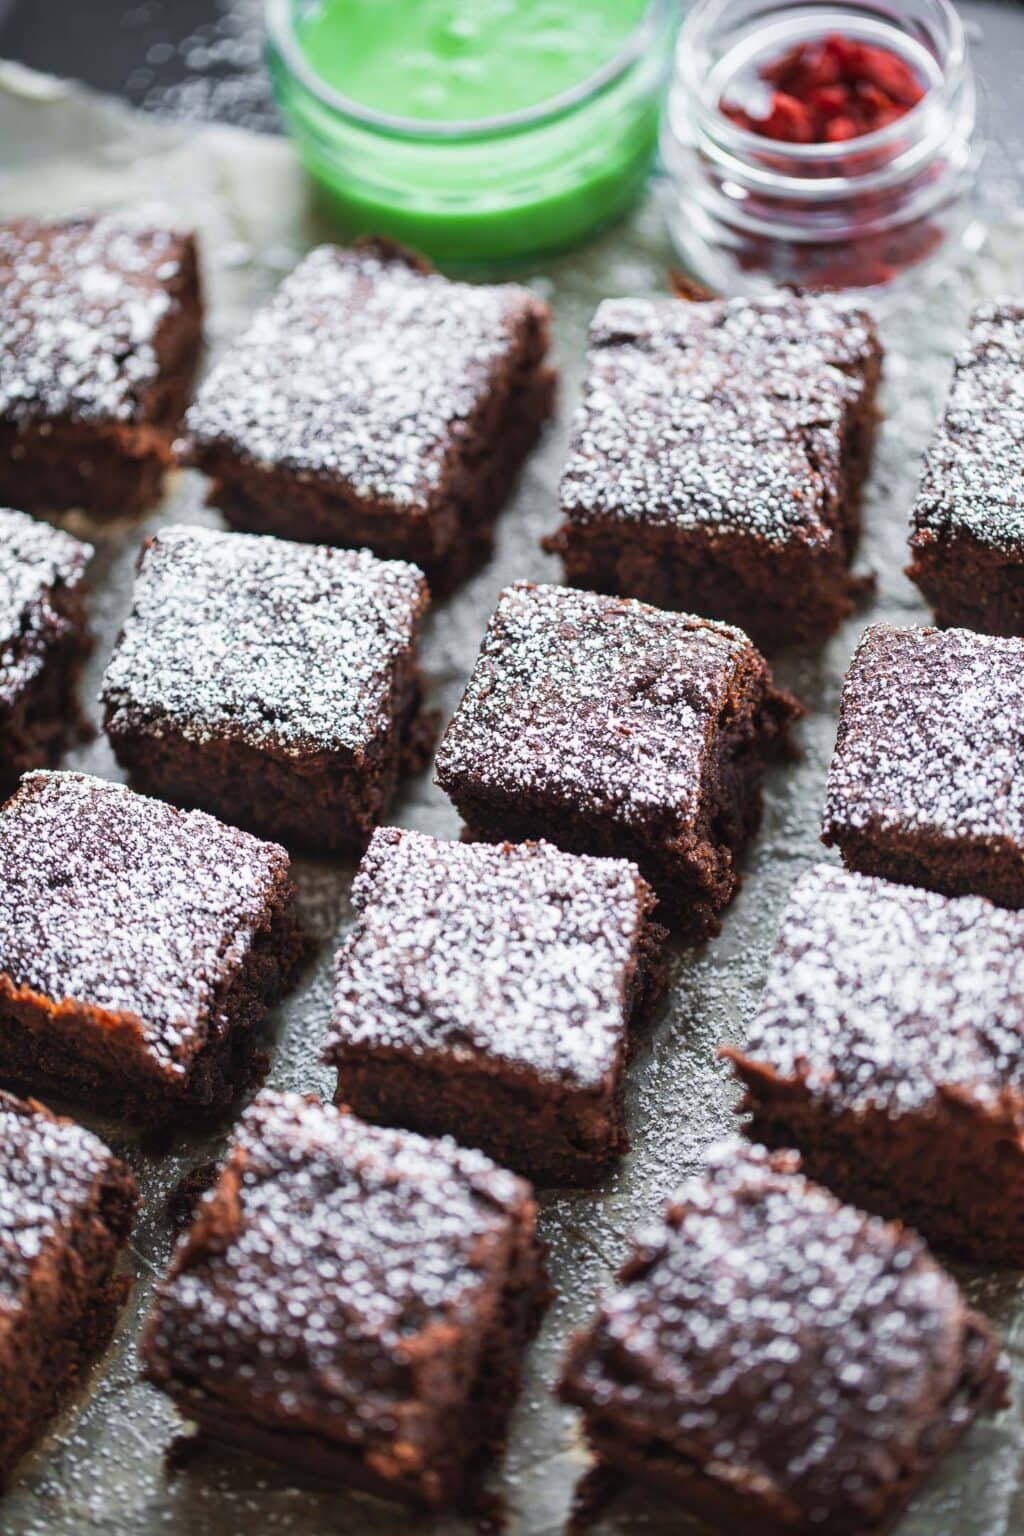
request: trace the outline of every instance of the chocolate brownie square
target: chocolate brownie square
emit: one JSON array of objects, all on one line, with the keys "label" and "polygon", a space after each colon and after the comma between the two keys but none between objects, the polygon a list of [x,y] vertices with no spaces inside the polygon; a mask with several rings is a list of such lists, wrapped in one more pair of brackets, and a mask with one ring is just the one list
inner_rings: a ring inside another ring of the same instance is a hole
[{"label": "chocolate brownie square", "polygon": [[859,586],[848,571],[860,532],[860,491],[869,465],[876,421],[875,400],[882,354],[873,320],[865,310],[845,308],[827,296],[782,295],[696,303],[618,299],[603,302],[593,321],[584,393],[561,489],[564,524],[546,547],[563,555],[567,582],[736,623],[764,648],[823,639],[849,613]]},{"label": "chocolate brownie square", "polygon": [[104,724],[115,753],[136,789],[209,811],[263,836],[325,852],[361,852],[389,803],[402,766],[413,767],[427,745],[419,712],[423,687],[417,661],[417,630],[430,598],[423,575],[407,563],[381,561],[366,551],[349,551],[192,527],[173,527],[148,540],[141,555],[132,608],[103,680]]},{"label": "chocolate brownie square", "polygon": [[741,1108],[753,1115],[747,1132],[770,1147],[798,1147],[806,1172],[858,1206],[911,1223],[930,1241],[978,1261],[1024,1266],[1024,918],[975,897],[953,898],[820,865],[801,878],[786,909],[761,1006],[744,1048],[724,1048],[746,1090]]},{"label": "chocolate brownie square", "polygon": [[655,898],[633,863],[566,854],[545,843],[491,845],[447,843],[417,832],[389,828],[376,831],[351,892],[358,922],[338,955],[333,1021],[325,1056],[338,1070],[337,1100],[367,1119],[432,1134],[447,1132],[535,1179],[551,1183],[592,1183],[628,1145],[622,1105],[630,1026],[655,995],[661,978],[657,952],[665,932],[650,920]]},{"label": "chocolate brownie square", "polygon": [[719,914],[738,888],[737,856],[760,822],[763,765],[799,708],[773,687],[770,669],[744,634],[727,626],[583,591],[519,582],[502,593],[468,687],[440,747],[436,778],[461,812],[471,836],[491,841],[544,838],[569,851],[631,858],[657,893],[665,919],[696,940],[719,932]]},{"label": "chocolate brownie square", "polygon": [[0,1077],[112,1109],[127,1118],[162,1119],[223,1107],[253,1075],[254,1029],[285,986],[303,952],[286,852],[199,812],[185,813],[117,785],[77,773],[34,772],[23,777],[20,788],[0,811]]},{"label": "chocolate brownie square", "polygon": [[518,285],[479,286],[449,281],[409,254],[380,241],[350,249],[322,246],[305,259],[212,372],[187,416],[193,461],[213,479],[210,499],[236,528],[327,544],[369,547],[382,556],[408,559],[420,565],[438,587],[449,587],[491,551],[494,521],[552,404],[554,376],[546,361],[550,316],[547,306]]},{"label": "chocolate brownie square", "polygon": [[978,894],[1006,907],[1024,907],[1024,640],[981,636],[965,630],[903,629],[877,624],[863,634],[844,683],[836,749],[829,772],[822,840],[838,848],[849,869],[954,895]]},{"label": "chocolate brownie square", "polygon": [[104,217],[52,223],[23,218],[0,223],[0,502],[33,511],[79,507],[100,517],[137,515],[158,500],[166,470],[173,464],[172,441],[188,399],[201,345],[202,311],[194,237],[166,230],[127,229]]},{"label": "chocolate brownie square", "polygon": [[81,668],[90,648],[85,609],[85,571],[93,553],[92,547],[21,512],[0,509],[0,795],[9,794],[24,770],[55,765],[81,719],[75,691]]},{"label": "chocolate brownie square", "polygon": [[94,1135],[66,1119],[58,1119],[41,1106],[0,1092],[0,1457],[0,1483],[41,1431],[61,1396],[88,1359],[106,1345],[128,1282],[111,1277],[116,1258],[130,1231],[137,1202],[135,1184],[127,1168]]},{"label": "chocolate brownie square", "polygon": [[1003,1406],[1005,1387],[998,1340],[985,1319],[968,1310],[952,1278],[939,1268],[916,1235],[842,1204],[800,1175],[797,1153],[770,1153],[732,1141],[711,1148],[706,1173],[683,1186],[660,1221],[642,1232],[591,1328],[573,1339],[561,1385],[561,1396],[582,1408],[587,1437],[604,1466],[668,1491],[680,1509],[730,1531],[769,1536],[880,1536],[891,1529],[918,1488],[979,1414]]},{"label": "chocolate brownie square", "polygon": [[910,575],[934,610],[939,625],[957,625],[1001,636],[1024,636],[1024,306],[1005,302],[982,305],[973,314],[966,346],[957,358],[944,419],[929,449],[913,517]]},{"label": "chocolate brownie square", "polygon": [[203,1200],[156,1296],[141,1348],[145,1374],[208,1434],[304,1470],[390,1498],[437,1509],[468,1492],[483,1463],[500,1448],[518,1385],[522,1352],[538,1321],[547,1294],[530,1187],[477,1153],[405,1132],[373,1127],[312,1099],[266,1092],[247,1110],[218,1183]]}]

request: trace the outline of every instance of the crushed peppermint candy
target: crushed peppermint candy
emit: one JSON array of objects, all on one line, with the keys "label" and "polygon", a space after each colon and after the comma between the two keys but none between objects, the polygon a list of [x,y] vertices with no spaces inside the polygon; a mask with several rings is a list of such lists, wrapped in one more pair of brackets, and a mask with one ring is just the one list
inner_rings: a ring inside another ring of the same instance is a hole
[{"label": "crushed peppermint candy", "polygon": [[452,281],[424,269],[401,253],[374,245],[345,249],[323,245],[304,259],[211,373],[186,416],[186,429],[199,449],[220,446],[258,466],[284,468],[357,497],[425,515],[451,495],[449,476],[458,466],[466,433],[491,402],[499,374],[519,347],[524,327],[545,313],[540,301],[519,285],[482,286]]},{"label": "crushed peppermint candy", "polygon": [[183,812],[118,785],[73,772],[32,772],[0,812],[0,973],[13,988],[25,987],[55,1004],[68,1003],[134,1019],[146,1050],[169,1074],[182,1075],[206,1039],[221,992],[240,968],[278,890],[287,880],[289,861],[285,850],[196,812]]},{"label": "crushed peppermint candy", "polygon": [[829,298],[788,295],[772,299],[687,303],[676,300],[612,299],[600,305],[591,328],[588,374],[561,489],[562,510],[573,524],[605,519],[712,532],[752,534],[777,545],[795,539],[825,545],[834,537],[842,478],[845,429],[864,397],[866,372],[879,351],[873,322],[864,311],[842,308]]},{"label": "crushed peppermint candy", "polygon": [[112,1162],[111,1153],[97,1137],[78,1125],[0,1092],[0,1317],[0,1333],[15,1325],[30,1297],[28,1289],[37,1261],[63,1239],[70,1242],[72,1225],[89,1207],[96,1185]]},{"label": "crushed peppermint candy", "polygon": [[463,1354],[465,1329],[480,1309],[491,1309],[506,1278],[501,1267],[512,1225],[529,1210],[529,1186],[477,1153],[407,1132],[373,1127],[329,1106],[296,1095],[266,1092],[246,1111],[220,1184],[205,1197],[157,1299],[143,1349],[149,1369],[165,1378],[197,1379],[213,1393],[227,1386],[260,1414],[278,1420],[315,1415],[319,1432],[347,1442],[396,1436],[395,1410],[420,1396],[412,1363],[429,1335],[432,1352]]},{"label": "crushed peppermint candy", "polygon": [[103,218],[47,225],[24,219],[0,224],[0,418],[21,424],[60,418],[96,422],[132,422],[145,416],[144,396],[160,375],[158,343],[161,330],[180,308],[172,289],[181,272],[182,236],[168,231],[131,230]]},{"label": "crushed peppermint candy", "polygon": [[880,1497],[918,1460],[927,1438],[964,1408],[970,1319],[954,1282],[933,1262],[919,1238],[899,1226],[870,1218],[799,1175],[799,1158],[728,1140],[709,1149],[706,1174],[683,1185],[661,1222],[644,1229],[619,1284],[603,1301],[595,1328],[576,1347],[565,1394],[598,1414],[603,1425],[625,1419],[633,1436],[651,1437],[731,1490],[738,1487],[787,1509],[794,1527],[830,1529],[834,1517],[850,1530],[850,1507],[875,1515]]},{"label": "crushed peppermint candy", "polygon": [[566,854],[546,843],[496,846],[444,842],[422,833],[383,827],[375,832],[352,890],[359,921],[339,954],[332,1031],[327,1044],[327,1058],[339,1063],[350,1053],[410,1051],[417,1055],[500,1060],[547,1079],[600,1088],[621,1057],[626,1033],[625,999],[650,897],[634,865],[626,861]]},{"label": "crushed peppermint candy", "polygon": [[1008,1089],[1018,1096],[1017,1118],[1024,1125],[1024,917],[974,896],[953,898],[820,865],[803,876],[791,894],[760,1008],[742,1053],[836,1110],[880,1109],[892,1116],[941,1108],[948,1087],[986,1107],[1008,1104]]},{"label": "crushed peppermint candy", "polygon": [[428,603],[426,580],[415,566],[380,559],[365,550],[351,551],[194,527],[170,527],[153,537],[145,547],[133,593],[133,605],[106,673],[102,693],[111,730],[161,735],[169,728],[197,742],[224,736],[285,754],[364,751],[392,730],[394,693],[401,662],[415,642],[417,625]]},{"label": "crushed peppermint candy", "polygon": [[1004,301],[982,305],[973,314],[966,347],[957,355],[945,416],[928,450],[922,483],[914,511],[914,530],[940,534],[966,534],[982,544],[1020,558],[1024,557],[1024,306]]},{"label": "crushed peppermint candy", "polygon": [[62,531],[18,511],[0,508],[0,700],[11,703],[41,671],[53,645],[69,633],[70,621],[60,612],[56,599],[58,589],[71,590],[81,585],[94,548]]},{"label": "crushed peppermint candy", "polygon": [[640,815],[669,816],[675,824],[694,820],[700,807],[709,740],[721,711],[758,654],[738,629],[684,614],[668,613],[629,599],[606,597],[576,589],[519,582],[502,592],[468,686],[437,754],[437,781],[452,794],[468,782],[500,794],[533,796],[632,825]]},{"label": "crushed peppermint candy", "polygon": [[828,776],[823,841],[840,844],[845,834],[866,832],[901,837],[931,836],[947,843],[1000,843],[1024,854],[1024,640],[986,636],[962,629],[903,629],[881,624],[868,627],[861,639],[844,683],[837,745]]}]

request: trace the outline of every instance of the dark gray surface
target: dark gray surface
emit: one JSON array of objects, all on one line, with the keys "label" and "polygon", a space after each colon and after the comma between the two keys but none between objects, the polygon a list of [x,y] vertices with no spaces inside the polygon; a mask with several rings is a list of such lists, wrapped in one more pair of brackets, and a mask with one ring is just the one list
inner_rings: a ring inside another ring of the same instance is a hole
[{"label": "dark gray surface", "polygon": [[[254,79],[254,24],[259,0],[0,0],[0,54],[46,72],[74,78],[143,106],[165,106],[257,128],[268,127],[264,94]],[[963,0],[958,8],[972,35],[992,137],[1001,145],[1016,151],[1024,125],[1020,87],[1024,72],[1024,7],[999,0]],[[196,41],[213,44],[214,57],[196,48]],[[217,80],[228,82],[228,88],[216,89]]]},{"label": "dark gray surface", "polygon": [[[141,100],[140,86],[127,84],[134,71],[145,64],[148,50],[155,45],[181,43],[202,24],[216,21],[220,10],[215,0],[99,0],[0,0],[0,54],[46,72],[74,77],[103,90],[124,95],[138,104]],[[187,70],[181,57],[171,74],[183,77]]]}]

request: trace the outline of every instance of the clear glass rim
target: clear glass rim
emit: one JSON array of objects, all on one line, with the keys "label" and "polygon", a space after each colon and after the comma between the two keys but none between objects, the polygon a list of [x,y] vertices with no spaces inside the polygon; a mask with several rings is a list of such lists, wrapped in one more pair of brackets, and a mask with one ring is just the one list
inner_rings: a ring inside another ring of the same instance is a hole
[{"label": "clear glass rim", "polygon": [[332,87],[313,69],[300,44],[295,25],[295,0],[267,0],[266,21],[268,40],[292,76],[311,94],[336,114],[384,136],[427,143],[486,140],[539,128],[566,116],[616,86],[644,56],[663,24],[676,9],[677,0],[649,0],[642,19],[617,54],[598,70],[573,87],[534,106],[494,117],[450,122],[417,119],[381,112],[358,102]]},{"label": "clear glass rim", "polygon": [[764,137],[733,122],[707,94],[696,63],[703,45],[702,34],[733,4],[735,0],[696,0],[681,28],[676,49],[676,74],[699,108],[705,126],[717,142],[745,162],[768,152],[780,163],[829,165],[845,163],[852,154],[871,153],[902,141],[921,130],[934,113],[937,97],[947,97],[959,86],[967,55],[964,25],[950,0],[929,0],[948,34],[945,52],[941,62],[943,74],[942,81],[927,91],[921,101],[902,117],[884,127],[850,141],[804,144],[793,144]]}]

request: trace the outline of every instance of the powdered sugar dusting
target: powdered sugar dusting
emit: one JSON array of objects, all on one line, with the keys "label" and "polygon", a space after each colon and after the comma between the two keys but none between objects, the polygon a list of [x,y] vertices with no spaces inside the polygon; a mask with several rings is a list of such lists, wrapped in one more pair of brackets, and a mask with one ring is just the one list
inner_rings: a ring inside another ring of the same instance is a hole
[{"label": "powdered sugar dusting", "polygon": [[862,1214],[799,1176],[795,1153],[770,1154],[731,1140],[709,1149],[706,1175],[688,1182],[669,1206],[666,1220],[644,1231],[623,1282],[604,1301],[590,1342],[578,1353],[570,1394],[602,1417],[625,1416],[633,1434],[664,1438],[679,1454],[736,1490],[760,1491],[791,1511],[789,1523],[825,1530],[843,1515],[843,1529],[866,1528],[882,1494],[918,1456],[928,1431],[951,1414],[971,1415],[967,1402],[949,1404],[965,1369],[966,1314],[955,1285],[933,1262],[916,1236]]},{"label": "powdered sugar dusting", "polygon": [[588,374],[561,491],[563,510],[573,524],[601,518],[708,531],[755,534],[775,544],[797,539],[826,546],[834,537],[842,475],[843,433],[865,390],[864,373],[878,346],[873,324],[866,312],[842,309],[829,299],[789,296],[770,299],[689,304],[676,300],[607,299],[598,310],[591,330]]},{"label": "powdered sugar dusting", "polygon": [[65,999],[136,1019],[147,1052],[171,1075],[181,1075],[205,1040],[219,987],[240,966],[289,866],[285,851],[197,812],[188,813],[83,774],[37,772],[24,775],[19,790],[0,812],[0,971],[11,981],[57,1002]]},{"label": "powdered sugar dusting", "polygon": [[623,1003],[649,897],[634,865],[624,861],[570,855],[544,843],[517,846],[447,843],[421,833],[388,828],[376,831],[352,890],[360,921],[340,952],[329,1058],[336,1061],[368,1051],[503,1061],[556,1081],[599,1088],[621,1057],[628,1024]]},{"label": "powdered sugar dusting", "polygon": [[1024,641],[983,636],[966,630],[903,629],[879,624],[865,630],[845,680],[837,746],[828,777],[823,839],[833,844],[849,831],[915,835],[925,833],[947,842],[1002,839],[1024,853]]},{"label": "powdered sugar dusting", "polygon": [[[976,897],[951,898],[820,865],[803,876],[791,895],[760,1009],[743,1053],[837,1110],[879,1108],[892,1115],[939,1107],[944,1089],[952,1086],[981,1105],[1008,1104],[1007,1090],[1024,1093],[1024,918]],[[1024,1100],[1018,1100],[1018,1121],[1024,1129]]]},{"label": "powdered sugar dusting", "polygon": [[257,464],[286,468],[361,498],[424,514],[449,493],[448,476],[457,465],[468,423],[488,405],[499,369],[513,355],[526,322],[545,313],[539,301],[518,285],[480,286],[453,282],[371,246],[349,250],[323,245],[304,260],[213,371],[187,415],[186,424],[197,447],[223,446]]},{"label": "powdered sugar dusting", "polygon": [[[492,1307],[502,1286],[512,1224],[529,1212],[529,1186],[476,1153],[400,1131],[371,1127],[328,1106],[290,1094],[264,1093],[245,1113],[222,1182],[200,1206],[197,1229],[182,1242],[171,1277],[159,1291],[144,1353],[149,1367],[170,1383],[196,1381],[210,1393],[230,1392],[245,1412],[287,1426],[315,1413],[318,1434],[356,1444],[435,1434],[426,1404],[418,1404],[417,1373],[408,1366],[428,1330],[445,1325],[452,1333],[433,1338],[434,1358],[466,1349],[460,1332],[480,1310]],[[220,1209],[228,1235],[207,1241],[204,1222]]]},{"label": "powdered sugar dusting", "polygon": [[0,416],[20,424],[63,417],[87,421],[134,421],[142,414],[141,397],[159,376],[156,337],[177,304],[168,287],[180,274],[181,237],[167,231],[134,231],[102,219],[46,225],[23,219],[0,225]]},{"label": "powdered sugar dusting", "polygon": [[80,585],[94,549],[58,529],[16,511],[0,508],[0,699],[11,702],[41,670],[51,647],[68,633],[69,623],[54,604],[54,588],[72,589]]},{"label": "powdered sugar dusting", "polygon": [[363,752],[393,728],[393,698],[399,665],[415,641],[418,620],[428,604],[426,581],[414,565],[377,559],[367,551],[347,551],[193,527],[170,527],[151,539],[143,554],[130,613],[106,673],[102,692],[111,731],[161,733],[169,726],[194,741],[224,736],[285,754]]},{"label": "powdered sugar dusting", "polygon": [[914,512],[914,529],[938,533],[962,533],[1019,559],[1024,558],[1024,306],[1006,301],[981,305],[972,316],[967,345],[957,357],[945,417],[928,451],[922,484]]},{"label": "powdered sugar dusting", "polygon": [[[70,1121],[56,1118],[0,1091],[0,1284],[0,1334],[18,1326],[27,1298],[27,1288],[37,1262],[65,1235],[73,1220],[89,1205],[95,1184],[112,1162],[111,1153],[95,1135]],[[21,1326],[32,1326],[27,1318]]]},{"label": "powdered sugar dusting", "polygon": [[603,597],[579,590],[520,582],[502,592],[473,674],[436,757],[438,782],[451,793],[469,778],[494,792],[543,796],[548,803],[598,812],[626,825],[643,815],[667,815],[682,825],[696,817],[701,792],[702,768],[710,733],[741,667],[755,652],[740,630],[689,616],[663,612],[632,600]]}]

